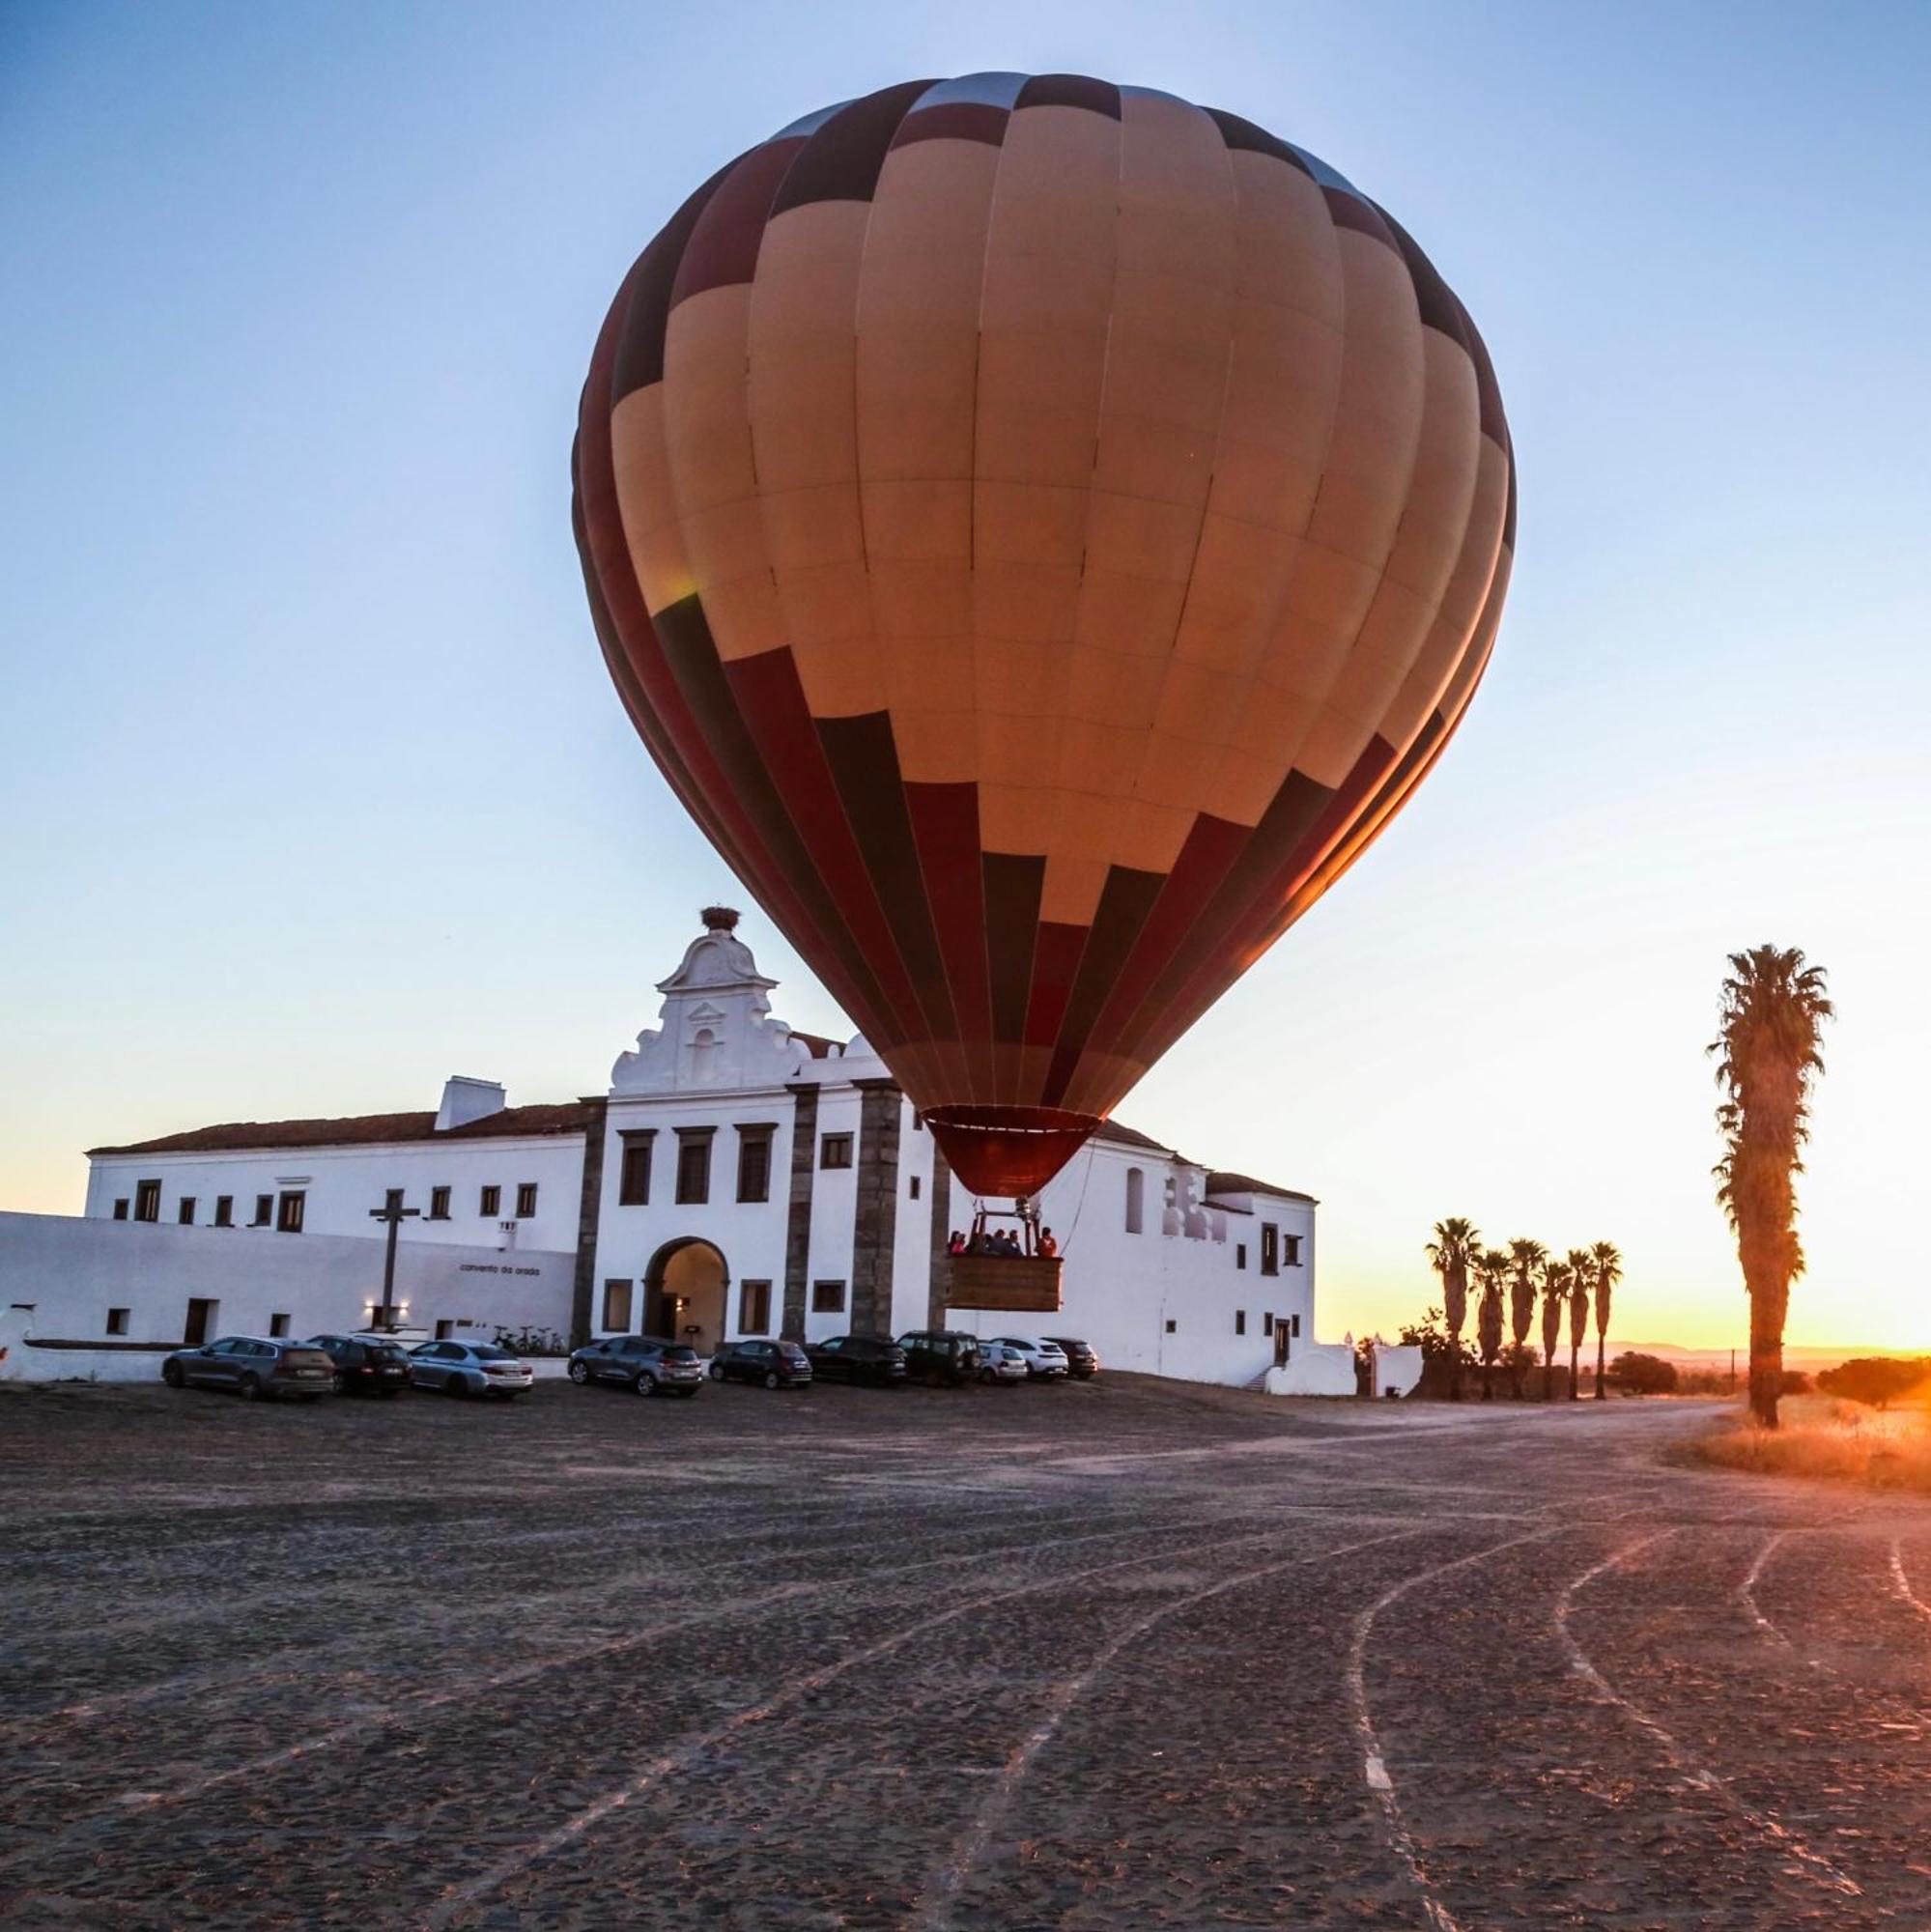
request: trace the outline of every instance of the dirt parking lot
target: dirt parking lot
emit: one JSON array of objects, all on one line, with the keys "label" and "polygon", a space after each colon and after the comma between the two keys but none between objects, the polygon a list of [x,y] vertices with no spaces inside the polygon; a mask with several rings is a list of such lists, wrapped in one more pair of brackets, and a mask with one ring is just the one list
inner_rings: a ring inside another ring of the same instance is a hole
[{"label": "dirt parking lot", "polygon": [[1298,1404],[1118,1377],[1090,1386],[779,1393],[713,1386],[688,1404],[547,1382],[506,1407],[421,1397],[284,1408],[155,1387],[0,1392],[6,1669],[0,1673],[0,1918],[9,1926],[957,1927],[1921,1925],[1931,1924],[1931,1510],[1675,1467],[1658,1453],[1708,1416],[1690,1404],[1495,1409]]}]

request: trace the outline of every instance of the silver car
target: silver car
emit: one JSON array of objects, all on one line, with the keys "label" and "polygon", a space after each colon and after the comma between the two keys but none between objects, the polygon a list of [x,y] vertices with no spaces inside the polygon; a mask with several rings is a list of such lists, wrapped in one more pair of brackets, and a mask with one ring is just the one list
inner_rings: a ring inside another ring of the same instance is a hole
[{"label": "silver car", "polygon": [[995,1340],[980,1342],[979,1378],[985,1383],[1023,1381],[1028,1378],[1029,1372],[1025,1356],[1016,1349]]},{"label": "silver car", "polygon": [[1015,1336],[994,1338],[1005,1348],[1018,1351],[1025,1363],[1029,1377],[1036,1378],[1065,1378],[1069,1371],[1068,1357],[1057,1343],[1042,1338]]},{"label": "silver car", "polygon": [[509,1399],[530,1388],[535,1377],[529,1364],[492,1343],[442,1341],[421,1345],[408,1356],[410,1385],[456,1396],[487,1395]]}]

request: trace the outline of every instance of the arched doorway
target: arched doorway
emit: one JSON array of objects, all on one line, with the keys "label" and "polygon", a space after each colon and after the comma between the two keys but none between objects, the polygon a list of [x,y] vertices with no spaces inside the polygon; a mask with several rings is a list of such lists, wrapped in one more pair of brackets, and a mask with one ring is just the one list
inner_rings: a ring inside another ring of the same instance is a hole
[{"label": "arched doorway", "polygon": [[680,1237],[665,1244],[651,1259],[645,1277],[645,1331],[690,1344],[701,1354],[711,1354],[724,1338],[728,1271],[722,1252],[702,1237]]}]

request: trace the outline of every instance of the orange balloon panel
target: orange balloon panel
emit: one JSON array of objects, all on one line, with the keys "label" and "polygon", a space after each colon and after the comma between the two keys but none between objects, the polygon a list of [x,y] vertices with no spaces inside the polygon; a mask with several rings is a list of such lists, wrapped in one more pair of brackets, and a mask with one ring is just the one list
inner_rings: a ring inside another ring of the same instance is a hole
[{"label": "orange balloon panel", "polygon": [[978,1192],[1034,1191],[1184,1029],[1367,848],[1433,765],[1479,680],[1500,617],[1516,522],[1512,448],[1491,366],[1465,310],[1401,227],[1325,163],[1237,117],[1087,77],[999,74],[899,85],[803,119],[713,176],[642,252],[609,313],[585,388],[574,463],[578,538],[605,657],[641,736],[697,823],[881,1052]]}]

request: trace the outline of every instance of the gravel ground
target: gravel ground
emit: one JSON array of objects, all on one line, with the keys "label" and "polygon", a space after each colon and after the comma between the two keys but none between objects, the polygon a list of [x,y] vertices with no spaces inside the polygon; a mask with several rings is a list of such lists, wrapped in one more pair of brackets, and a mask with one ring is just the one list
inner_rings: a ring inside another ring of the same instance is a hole
[{"label": "gravel ground", "polygon": [[1709,1420],[1698,1404],[1467,1407],[1297,1404],[1119,1376],[1086,1387],[777,1393],[715,1385],[688,1404],[547,1382],[508,1406],[423,1398],[283,1408],[151,1387],[1,1392],[0,1920],[10,1927],[915,1927],[937,1932],[1039,1927],[1834,1927],[1931,1926],[1931,1506],[1671,1465],[1659,1453]]}]

